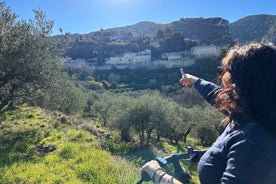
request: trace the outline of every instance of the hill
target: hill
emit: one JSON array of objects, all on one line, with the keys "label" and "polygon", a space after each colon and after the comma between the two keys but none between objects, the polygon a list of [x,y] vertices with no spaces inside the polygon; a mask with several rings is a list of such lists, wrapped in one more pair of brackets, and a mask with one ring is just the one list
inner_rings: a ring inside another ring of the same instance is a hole
[{"label": "hill", "polygon": [[[218,17],[212,18],[181,18],[180,20],[174,21],[168,24],[159,24],[152,22],[148,21],[144,21],[131,25],[121,27],[111,28],[104,30],[104,29],[86,34],[75,34],[71,35],[71,39],[75,39],[79,37],[87,41],[91,40],[100,39],[99,38],[106,41],[116,39],[126,40],[130,41],[139,37],[148,37],[152,39],[156,39],[156,33],[160,30],[169,33],[178,32],[182,33],[185,38],[190,39],[194,39],[198,40],[204,44],[211,44],[209,43],[218,44],[224,44],[225,41],[229,41],[229,32],[228,34],[229,21]],[[219,37],[223,37],[225,39],[218,38]],[[54,36],[57,38],[60,36]],[[220,39],[220,43],[218,40],[216,39]],[[215,38],[216,40],[211,40]]]},{"label": "hill", "polygon": [[[258,14],[256,15],[252,15],[241,18],[231,23],[227,20],[219,17],[203,18],[182,18],[178,20],[172,22],[168,24],[159,24],[149,21],[145,21],[139,22],[135,24],[121,27],[111,28],[104,30],[104,29],[86,34],[75,34],[71,35],[72,39],[75,39],[79,37],[86,38],[91,38],[100,34],[101,33],[108,33],[107,35],[113,38],[130,40],[136,37],[145,36],[154,37],[158,30],[168,30],[172,32],[181,32],[185,38],[200,40],[203,43],[213,42],[209,38],[217,39],[216,44],[221,44],[226,41],[229,41],[229,39],[237,39],[242,43],[250,41],[258,41],[266,35],[274,30],[275,30],[276,15]],[[125,36],[130,35],[132,36]]]},{"label": "hill", "polygon": [[[104,30],[104,29],[86,34],[76,34],[70,35],[71,39],[70,47],[65,50],[65,57],[70,57],[74,59],[81,58],[91,62],[95,62],[99,64],[103,64],[105,59],[129,52],[136,52],[148,49],[152,50],[152,56],[157,59],[161,58],[161,54],[165,52],[174,52],[187,50],[196,45],[210,45],[225,46],[233,43],[233,40],[243,44],[252,41],[259,41],[264,39],[276,43],[276,15],[265,15],[261,14],[244,17],[232,23],[225,19],[217,17],[207,18],[182,18],[167,24],[158,24],[153,22],[145,21],[132,25],[122,27],[112,28]],[[62,36],[55,36],[56,40]]]},{"label": "hill", "polygon": [[125,32],[126,33],[130,33],[134,36],[132,37],[138,37],[142,35],[151,35],[153,36],[157,30],[164,28],[167,25],[165,24],[159,24],[149,21],[141,21],[143,22],[139,22],[133,25],[126,26],[122,27],[114,28],[107,29],[106,31],[111,31],[115,33]]},{"label": "hill", "polygon": [[226,20],[222,18],[216,17],[212,18],[187,18],[185,19],[183,18],[178,21],[176,21],[172,22],[169,26],[170,29],[171,27],[172,32],[181,32],[184,37],[190,39],[195,40],[199,40],[200,44],[204,44],[208,45],[212,44],[217,45],[223,45],[228,44],[230,40],[229,29],[229,21]]},{"label": "hill", "polygon": [[[90,67],[93,78],[99,81],[107,81],[111,83],[118,84],[123,83],[130,88],[139,89],[149,88],[152,89],[160,89],[162,86],[171,84],[179,79],[179,67],[186,67],[188,72],[192,72],[202,77],[206,77],[212,80],[216,74],[216,69],[228,46],[237,42],[243,44],[248,42],[265,40],[276,43],[276,15],[265,15],[261,14],[244,17],[232,23],[225,19],[217,17],[209,18],[182,18],[167,24],[157,24],[153,22],[145,21],[132,25],[102,30],[83,35],[72,35],[71,46],[65,51],[65,57],[69,58],[67,67],[69,68],[70,75],[74,75],[75,72],[84,69],[83,73],[90,76],[88,68]],[[213,54],[206,57],[197,57],[196,53],[208,53]],[[141,55],[143,51],[147,51],[147,55]],[[87,80],[83,76],[80,80]],[[186,66],[185,63],[194,63]],[[106,61],[113,61],[109,63]]]},{"label": "hill", "polygon": [[237,40],[239,42],[243,44],[247,42],[254,41],[261,41],[265,39],[266,40],[276,43],[276,15],[271,15],[261,14],[259,15],[253,15],[242,18],[230,24],[230,34],[233,40]]},{"label": "hill", "polygon": [[[147,161],[156,158],[156,155],[163,156],[182,150],[186,145],[183,147],[165,142],[151,147],[130,152],[126,155],[119,155],[112,154],[108,147],[113,144],[113,149],[123,152],[122,142],[113,142],[115,134],[110,134],[106,131],[112,131],[107,129],[99,128],[99,123],[94,120],[84,118],[78,115],[66,115],[59,112],[49,111],[36,107],[24,106],[18,106],[12,110],[7,111],[1,116],[0,129],[0,184],[23,183],[27,183],[31,184],[38,183],[66,183],[71,184],[94,183],[92,184],[136,183],[140,178],[139,168]],[[195,184],[199,182],[196,172],[196,164],[183,165],[186,171],[190,173],[192,177],[192,183]],[[195,144],[195,141],[191,139],[189,142]],[[157,146],[160,145],[162,149]],[[168,172],[172,174],[173,171]]]},{"label": "hill", "polygon": [[102,149],[99,140],[100,134],[91,121],[85,120],[79,117],[67,116],[57,112],[51,112],[36,108],[23,106],[11,111],[7,111],[1,118],[0,131],[0,183],[4,184],[13,183],[93,183],[102,184],[125,183],[135,183],[139,178],[139,168],[130,162],[118,156],[112,156],[109,152]]}]

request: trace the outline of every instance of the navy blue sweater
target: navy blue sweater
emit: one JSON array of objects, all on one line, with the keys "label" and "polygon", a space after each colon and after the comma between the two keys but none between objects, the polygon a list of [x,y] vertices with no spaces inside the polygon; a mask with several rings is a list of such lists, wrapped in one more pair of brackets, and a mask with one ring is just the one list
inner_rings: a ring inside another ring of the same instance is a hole
[{"label": "navy blue sweater", "polygon": [[[198,175],[202,184],[216,184],[220,183],[227,184],[276,184],[276,141],[258,122],[250,122],[246,124],[241,124],[235,121],[231,121],[227,126],[224,131],[202,157],[200,160],[198,167]],[[215,96],[222,89],[214,84],[204,80],[200,79],[195,82],[194,86],[199,92],[208,102],[213,103]],[[235,130],[231,129],[231,125],[235,125]]]}]

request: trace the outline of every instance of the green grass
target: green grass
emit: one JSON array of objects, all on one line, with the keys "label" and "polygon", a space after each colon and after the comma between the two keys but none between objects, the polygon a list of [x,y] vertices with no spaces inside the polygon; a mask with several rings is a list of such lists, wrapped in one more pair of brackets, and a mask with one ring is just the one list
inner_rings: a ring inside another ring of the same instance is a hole
[{"label": "green grass", "polygon": [[68,122],[64,125],[65,120],[58,115],[37,108],[25,107],[21,107],[17,109],[6,113],[1,117],[0,146],[0,183],[26,183],[30,184],[35,183],[95,183],[99,184],[136,183],[140,177],[139,168],[127,160],[117,156],[113,156],[108,152],[101,149],[95,136],[86,131],[75,128],[69,124],[76,124],[76,118],[73,123]]},{"label": "green grass", "polygon": [[[126,153],[131,149],[132,145],[127,145],[118,142],[116,135],[114,134],[109,141],[101,142],[93,134],[95,122],[78,117],[70,116],[55,112],[50,112],[34,107],[23,106],[5,113],[0,118],[0,184],[13,184],[22,183],[35,184],[40,183],[61,184],[65,183],[72,184],[86,183],[105,184],[129,184],[136,183],[140,178],[139,168],[146,162],[160,156],[166,157],[171,154],[186,151],[187,145],[197,146],[197,140],[189,138],[187,140],[187,144],[181,143],[179,145],[171,144],[164,140],[155,144],[151,147],[130,153]],[[182,166],[192,177],[191,184],[199,184],[196,169],[197,165],[186,162],[182,162]],[[123,157],[111,155],[111,152],[123,155]],[[103,150],[104,146],[108,150]]]}]

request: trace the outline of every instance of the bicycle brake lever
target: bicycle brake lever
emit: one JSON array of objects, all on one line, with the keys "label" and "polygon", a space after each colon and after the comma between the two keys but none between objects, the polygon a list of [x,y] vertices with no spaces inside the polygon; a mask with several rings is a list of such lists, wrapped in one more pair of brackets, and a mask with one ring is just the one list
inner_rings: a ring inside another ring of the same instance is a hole
[{"label": "bicycle brake lever", "polygon": [[163,167],[169,162],[167,160],[162,157],[157,157],[156,160],[162,168]]}]

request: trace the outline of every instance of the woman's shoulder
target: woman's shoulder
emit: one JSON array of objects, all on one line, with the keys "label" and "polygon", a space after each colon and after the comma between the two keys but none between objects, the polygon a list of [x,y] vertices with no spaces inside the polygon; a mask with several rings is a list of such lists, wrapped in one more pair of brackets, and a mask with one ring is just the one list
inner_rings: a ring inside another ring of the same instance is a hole
[{"label": "woman's shoulder", "polygon": [[244,124],[237,128],[237,132],[238,132],[243,135],[244,138],[247,139],[251,139],[257,141],[261,141],[274,140],[274,141],[276,140],[275,137],[272,136],[260,123],[256,122],[251,122]]},{"label": "woman's shoulder", "polygon": [[228,130],[227,141],[230,145],[237,144],[251,144],[254,149],[257,149],[272,150],[276,153],[276,138],[271,135],[260,123],[256,122],[251,122],[245,124],[237,125],[232,131],[231,127],[231,124],[228,125]]},{"label": "woman's shoulder", "polygon": [[237,122],[233,121],[229,123],[228,124],[221,135],[219,136],[214,144],[219,147],[224,147],[228,148],[235,144],[234,145],[247,143],[254,144],[254,147],[260,147],[274,145],[276,152],[276,139],[264,128],[258,123],[254,122],[252,122],[244,124],[240,124]]}]

